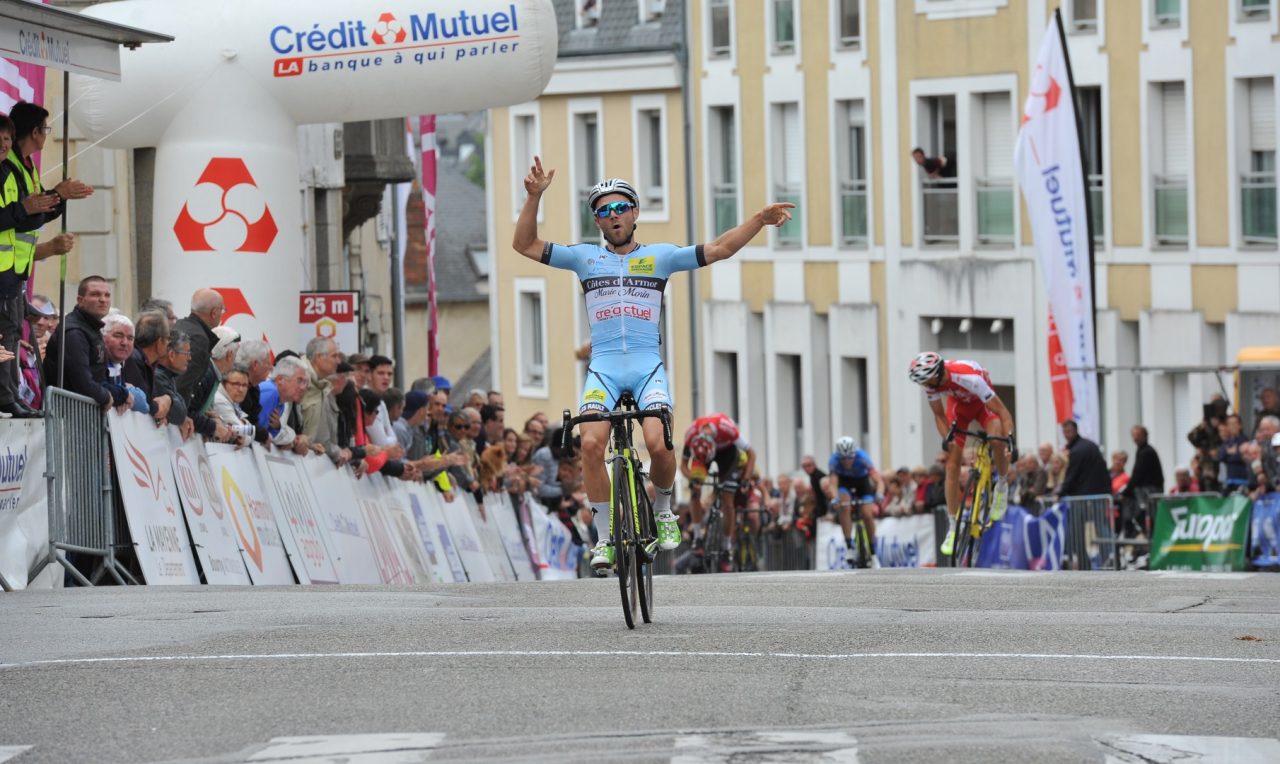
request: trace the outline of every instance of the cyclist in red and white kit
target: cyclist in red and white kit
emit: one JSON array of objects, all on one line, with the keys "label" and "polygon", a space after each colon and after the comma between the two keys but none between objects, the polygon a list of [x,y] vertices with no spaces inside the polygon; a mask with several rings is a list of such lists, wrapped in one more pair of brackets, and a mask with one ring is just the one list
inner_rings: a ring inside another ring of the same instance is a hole
[{"label": "cyclist in red and white kit", "polygon": [[[690,508],[694,525],[700,525],[704,516],[701,501],[701,484],[707,477],[710,466],[716,463],[721,487],[721,507],[724,519],[724,536],[729,556],[721,563],[727,572],[730,565],[735,538],[737,496],[741,482],[749,480],[754,470],[756,454],[733,420],[722,412],[697,418],[684,434],[684,445],[680,467],[681,474],[689,480],[691,489]],[[745,455],[745,464],[741,464],[741,455]]]},{"label": "cyclist in red and white kit", "polygon": [[[961,434],[975,421],[990,435],[1013,437],[1014,425],[1011,414],[995,392],[988,372],[975,362],[961,360],[945,361],[937,352],[922,352],[910,363],[909,376],[912,381],[923,386],[939,433],[945,440],[953,424]],[[951,528],[941,548],[943,554],[950,555],[953,549],[956,519],[961,501],[960,470],[966,437],[958,433],[949,444],[944,443],[947,453],[945,492],[949,515],[952,519]],[[1007,502],[1007,485],[1005,477],[1009,469],[1009,453],[1002,441],[992,442],[992,452],[997,481],[993,495],[991,518],[996,521],[1003,515]]]}]

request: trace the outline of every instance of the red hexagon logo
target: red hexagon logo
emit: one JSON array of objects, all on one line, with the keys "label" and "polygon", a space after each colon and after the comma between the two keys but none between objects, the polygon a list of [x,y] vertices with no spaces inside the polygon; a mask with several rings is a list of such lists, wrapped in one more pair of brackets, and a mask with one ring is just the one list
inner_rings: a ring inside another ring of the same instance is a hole
[{"label": "red hexagon logo", "polygon": [[216,157],[211,159],[199,178],[191,197],[184,203],[173,228],[182,249],[187,252],[209,252],[230,249],[236,252],[267,253],[279,231],[264,196],[242,158]]},{"label": "red hexagon logo", "polygon": [[371,34],[371,38],[376,45],[385,45],[391,43],[403,43],[407,37],[407,32],[392,13],[384,12],[379,17]]}]

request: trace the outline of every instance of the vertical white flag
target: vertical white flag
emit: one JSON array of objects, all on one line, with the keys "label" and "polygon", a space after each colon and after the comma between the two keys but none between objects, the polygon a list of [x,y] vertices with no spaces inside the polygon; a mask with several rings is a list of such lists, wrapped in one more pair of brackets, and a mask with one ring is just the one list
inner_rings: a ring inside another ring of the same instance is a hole
[{"label": "vertical white flag", "polygon": [[[1015,163],[1049,297],[1051,317],[1061,344],[1061,355],[1050,353],[1050,364],[1075,369],[1096,366],[1094,339],[1092,281],[1086,181],[1067,61],[1059,28],[1060,21],[1056,12],[1039,50],[1015,150]],[[1100,433],[1096,372],[1070,371],[1070,416],[1077,422],[1082,436],[1096,441]],[[1066,370],[1051,367],[1051,377]],[[1059,419],[1065,419],[1065,411],[1059,411]]]}]

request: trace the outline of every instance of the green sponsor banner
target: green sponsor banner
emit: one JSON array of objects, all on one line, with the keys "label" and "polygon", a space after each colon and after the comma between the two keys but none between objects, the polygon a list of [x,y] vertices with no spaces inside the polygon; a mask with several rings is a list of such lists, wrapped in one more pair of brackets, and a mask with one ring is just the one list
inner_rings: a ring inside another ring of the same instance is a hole
[{"label": "green sponsor banner", "polygon": [[1161,498],[1158,503],[1153,533],[1150,570],[1243,571],[1245,564],[1245,546],[1248,535],[1251,501],[1245,496],[1233,495],[1228,497],[1198,496]]}]

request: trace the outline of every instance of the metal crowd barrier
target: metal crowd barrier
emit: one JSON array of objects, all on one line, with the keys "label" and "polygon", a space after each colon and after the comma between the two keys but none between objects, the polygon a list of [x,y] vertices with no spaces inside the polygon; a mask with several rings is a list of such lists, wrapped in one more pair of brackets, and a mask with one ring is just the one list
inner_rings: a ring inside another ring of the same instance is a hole
[{"label": "metal crowd barrier", "polygon": [[[106,572],[119,583],[138,583],[115,557],[116,529],[110,459],[110,443],[101,409],[92,399],[51,386],[45,392],[43,406],[46,433],[49,528],[49,547],[47,555],[32,568],[31,579],[47,566],[56,562],[80,585],[91,586]],[[75,563],[87,557],[101,558],[91,580],[80,571]],[[67,552],[75,555],[75,561],[69,558]]]},{"label": "metal crowd barrier", "polygon": [[1038,499],[1041,516],[1050,508],[1059,504],[1065,504],[1067,508],[1067,534],[1064,542],[1062,564],[1066,570],[1122,569],[1122,561],[1117,549],[1123,544],[1116,534],[1117,509],[1110,494]]}]

